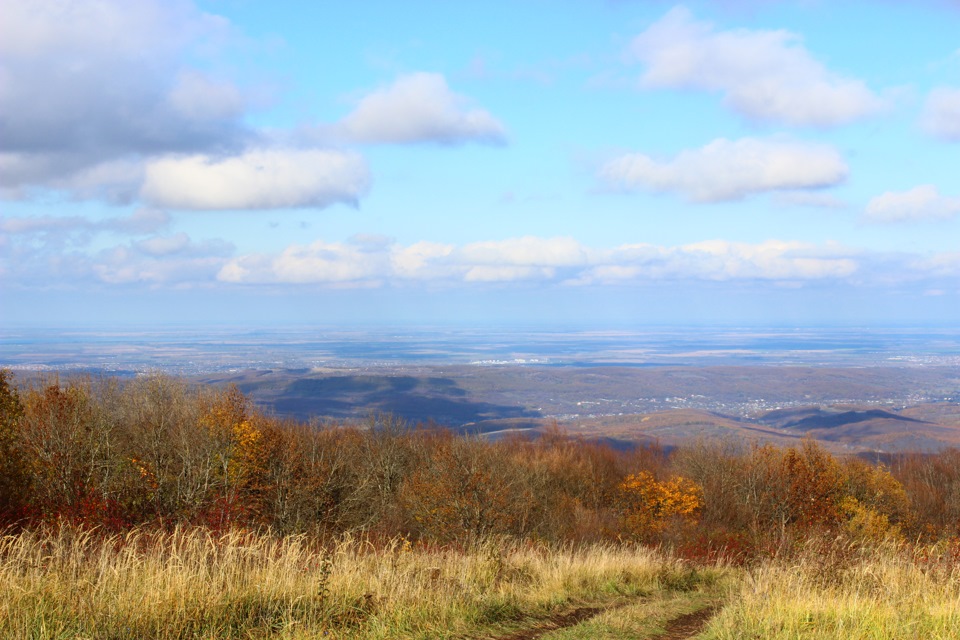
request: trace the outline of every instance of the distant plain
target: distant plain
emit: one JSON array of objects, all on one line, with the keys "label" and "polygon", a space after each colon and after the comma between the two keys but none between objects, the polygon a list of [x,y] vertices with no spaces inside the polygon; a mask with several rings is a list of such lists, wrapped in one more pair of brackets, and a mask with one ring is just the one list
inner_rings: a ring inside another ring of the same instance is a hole
[{"label": "distant plain", "polygon": [[7,330],[0,338],[0,364],[26,375],[35,372],[129,376],[159,373],[180,375],[205,384],[235,384],[268,413],[317,422],[362,421],[375,413],[391,413],[413,424],[430,423],[492,438],[520,430],[535,433],[555,424],[575,435],[626,447],[655,442],[668,448],[697,437],[788,444],[809,435],[837,452],[935,451],[960,444],[960,331],[952,329],[774,328],[690,328],[506,330],[441,328],[355,329],[306,327],[255,331],[231,328],[199,333],[173,328],[131,331]]}]

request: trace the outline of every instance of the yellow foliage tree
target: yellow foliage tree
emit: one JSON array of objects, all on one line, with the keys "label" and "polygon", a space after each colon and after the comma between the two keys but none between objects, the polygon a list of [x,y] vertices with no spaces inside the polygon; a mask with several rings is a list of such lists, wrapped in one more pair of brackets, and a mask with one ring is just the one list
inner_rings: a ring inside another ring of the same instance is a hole
[{"label": "yellow foliage tree", "polygon": [[698,515],[704,504],[702,488],[690,479],[678,476],[662,482],[658,481],[647,470],[627,476],[619,486],[624,526],[631,535],[641,538],[646,538],[663,531],[670,522],[678,520],[691,521]]},{"label": "yellow foliage tree", "polygon": [[232,387],[225,392],[217,396],[201,417],[200,422],[214,442],[213,461],[221,490],[220,497],[233,509],[248,511],[257,507],[258,497],[267,469],[267,443],[256,417],[250,415],[248,401],[236,387]]}]

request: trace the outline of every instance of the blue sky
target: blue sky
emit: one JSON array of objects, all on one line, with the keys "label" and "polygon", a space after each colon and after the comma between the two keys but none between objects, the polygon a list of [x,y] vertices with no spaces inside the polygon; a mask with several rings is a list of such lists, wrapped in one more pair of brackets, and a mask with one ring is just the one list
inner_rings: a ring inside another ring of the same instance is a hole
[{"label": "blue sky", "polygon": [[679,4],[655,1],[390,2],[112,1],[0,0],[0,320],[8,325],[239,324],[802,324],[951,324],[960,306],[960,2],[720,1]]}]

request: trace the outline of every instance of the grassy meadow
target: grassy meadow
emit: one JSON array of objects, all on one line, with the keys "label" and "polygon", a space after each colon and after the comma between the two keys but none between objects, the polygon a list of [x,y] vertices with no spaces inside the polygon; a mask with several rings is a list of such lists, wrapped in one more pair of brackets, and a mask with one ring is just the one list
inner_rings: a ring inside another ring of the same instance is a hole
[{"label": "grassy meadow", "polygon": [[766,562],[737,576],[738,588],[730,593],[722,609],[709,625],[702,638],[711,640],[752,638],[825,640],[830,639],[868,640],[891,639],[940,640],[960,638],[960,554],[957,547],[938,545],[920,548],[896,545],[853,549],[843,545],[812,545],[791,561]]},{"label": "grassy meadow", "polygon": [[565,612],[629,602],[661,602],[690,594],[717,593],[731,573],[720,567],[698,569],[647,547],[606,545],[551,547],[501,540],[481,542],[464,549],[419,547],[399,538],[380,544],[347,537],[328,547],[305,535],[280,537],[269,534],[237,531],[216,535],[203,528],[177,529],[168,533],[137,531],[109,537],[65,527],[0,538],[0,583],[5,586],[0,602],[0,637],[9,638],[430,638],[476,636],[493,637],[510,629],[536,625]]}]

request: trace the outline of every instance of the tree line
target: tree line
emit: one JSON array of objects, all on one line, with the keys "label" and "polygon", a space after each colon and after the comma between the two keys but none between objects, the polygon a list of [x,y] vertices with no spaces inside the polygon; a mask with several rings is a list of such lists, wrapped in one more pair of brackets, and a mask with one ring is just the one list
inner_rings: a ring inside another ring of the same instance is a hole
[{"label": "tree line", "polygon": [[930,455],[903,455],[882,466],[854,457],[835,457],[811,439],[789,448],[730,442],[697,442],[668,453],[653,445],[625,452],[567,436],[557,427],[532,439],[519,435],[495,441],[459,436],[431,426],[411,427],[390,416],[373,416],[363,425],[309,425],[263,414],[238,389],[197,386],[169,376],[151,375],[132,380],[79,378],[16,383],[9,371],[0,371],[0,527],[29,527],[64,521],[114,531],[140,526],[171,527],[185,523],[215,528],[265,527],[282,534],[304,532],[333,535],[354,531],[444,545],[493,536],[554,542],[615,540],[665,544],[688,556],[743,558],[779,553],[813,534],[839,536],[860,544],[884,540],[956,540],[960,534],[960,451],[953,449]]}]

